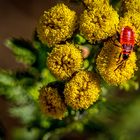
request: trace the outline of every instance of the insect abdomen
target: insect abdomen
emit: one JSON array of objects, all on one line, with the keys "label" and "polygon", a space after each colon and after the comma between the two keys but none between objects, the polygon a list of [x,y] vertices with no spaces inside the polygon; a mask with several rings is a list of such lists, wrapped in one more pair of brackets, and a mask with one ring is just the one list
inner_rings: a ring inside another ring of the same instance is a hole
[{"label": "insect abdomen", "polygon": [[133,47],[134,47],[135,41],[135,35],[134,31],[129,27],[127,26],[123,28],[122,29],[120,36],[120,41],[121,45],[129,45]]}]

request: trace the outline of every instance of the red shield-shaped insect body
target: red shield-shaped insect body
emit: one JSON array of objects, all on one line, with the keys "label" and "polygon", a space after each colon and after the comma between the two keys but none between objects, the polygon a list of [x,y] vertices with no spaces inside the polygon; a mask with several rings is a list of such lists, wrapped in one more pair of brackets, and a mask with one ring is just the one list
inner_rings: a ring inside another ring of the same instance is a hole
[{"label": "red shield-shaped insect body", "polygon": [[135,42],[135,33],[134,32],[130,27],[126,26],[127,27],[123,27],[121,31],[120,38],[120,43],[122,46],[122,52],[121,52],[123,60],[127,60],[128,59],[130,54],[133,50]]},{"label": "red shield-shaped insect body", "polygon": [[[126,61],[129,57],[131,53],[133,50],[135,42],[135,32],[130,27],[126,26],[127,27],[123,27],[120,34],[120,42],[122,49],[122,50],[119,56],[119,60],[116,62],[119,64],[117,68],[116,67],[115,71],[120,67],[122,66],[123,62],[127,62]],[[120,60],[121,58],[121,62]]]}]

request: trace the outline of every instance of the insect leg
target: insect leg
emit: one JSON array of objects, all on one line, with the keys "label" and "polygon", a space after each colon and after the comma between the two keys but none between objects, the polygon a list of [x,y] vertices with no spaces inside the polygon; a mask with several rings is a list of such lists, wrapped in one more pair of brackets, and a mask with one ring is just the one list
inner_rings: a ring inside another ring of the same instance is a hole
[{"label": "insect leg", "polygon": [[123,64],[123,69],[126,65],[126,59]]},{"label": "insect leg", "polygon": [[121,60],[121,61],[118,65],[116,69],[114,70],[115,72],[118,68],[122,67],[123,63],[124,65],[124,60]]},{"label": "insect leg", "polygon": [[120,61],[122,54],[122,52],[120,52],[119,57],[116,63],[118,64],[120,62],[120,64],[123,60],[121,62]]},{"label": "insect leg", "polygon": [[114,36],[110,38],[112,42],[113,42],[116,47],[122,47],[118,40],[117,41],[116,36],[115,38]]},{"label": "insect leg", "polygon": [[122,45],[118,42],[114,41],[114,44],[115,46],[120,48],[121,46]]}]

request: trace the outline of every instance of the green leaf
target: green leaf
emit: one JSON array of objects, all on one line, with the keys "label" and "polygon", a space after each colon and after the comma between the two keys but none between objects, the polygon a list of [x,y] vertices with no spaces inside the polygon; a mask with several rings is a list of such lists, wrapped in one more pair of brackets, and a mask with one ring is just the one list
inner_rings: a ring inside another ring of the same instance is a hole
[{"label": "green leaf", "polygon": [[77,33],[74,37],[74,42],[77,44],[82,44],[86,43],[86,39],[80,35],[78,34]]},{"label": "green leaf", "polygon": [[11,115],[11,116],[20,118],[23,123],[28,123],[33,120],[34,120],[34,116],[35,118],[34,113],[35,109],[34,105],[31,104],[31,105],[20,106],[14,107],[9,110]]},{"label": "green leaf", "polygon": [[39,129],[36,128],[31,130],[32,131],[27,131],[29,130],[25,127],[21,127],[19,128],[15,128],[12,134],[12,139],[15,140],[38,140],[39,134]]},{"label": "green leaf", "polygon": [[8,48],[11,49],[15,56],[17,61],[20,62],[25,63],[23,64],[31,65],[35,62],[36,58],[34,54],[35,51],[29,42],[22,39],[9,39],[11,40],[7,40],[5,43]]},{"label": "green leaf", "polygon": [[9,87],[11,86],[5,86],[1,84],[0,87],[0,95],[4,95],[6,98],[15,103],[19,105],[27,104],[27,103],[31,102],[30,98],[27,92],[24,88],[25,87],[17,86]]},{"label": "green leaf", "polygon": [[49,52],[51,52],[52,49],[48,47],[48,46],[43,44],[39,41],[34,41],[33,44],[36,50],[37,50],[37,55],[36,53],[37,57],[35,64],[33,65],[36,69],[37,67],[40,72],[45,68],[47,67],[46,64],[47,57]]},{"label": "green leaf", "polygon": [[15,79],[13,75],[9,72],[8,71],[0,70],[0,86],[1,84],[7,86],[11,86],[15,85],[16,80]]}]

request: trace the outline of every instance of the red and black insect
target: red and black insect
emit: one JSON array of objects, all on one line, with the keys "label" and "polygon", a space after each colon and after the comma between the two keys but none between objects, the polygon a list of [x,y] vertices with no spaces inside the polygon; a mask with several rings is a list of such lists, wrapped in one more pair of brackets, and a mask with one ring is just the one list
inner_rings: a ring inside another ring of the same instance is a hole
[{"label": "red and black insect", "polygon": [[[135,42],[135,32],[132,30],[133,29],[127,26],[125,27],[123,27],[120,34],[120,42],[122,49],[122,50],[119,56],[119,61],[118,59],[117,63],[120,62],[120,65],[115,69],[115,70],[119,68],[125,60],[126,63],[126,61],[129,57],[131,53],[133,50]],[[120,61],[121,57],[123,59]]]},{"label": "red and black insect", "polygon": [[129,27],[127,26],[123,28],[122,29],[120,36],[120,43],[122,46],[122,52],[121,53],[123,57],[122,56],[123,60],[127,60],[128,59],[130,54],[133,50],[135,42],[135,35],[134,31]]}]

